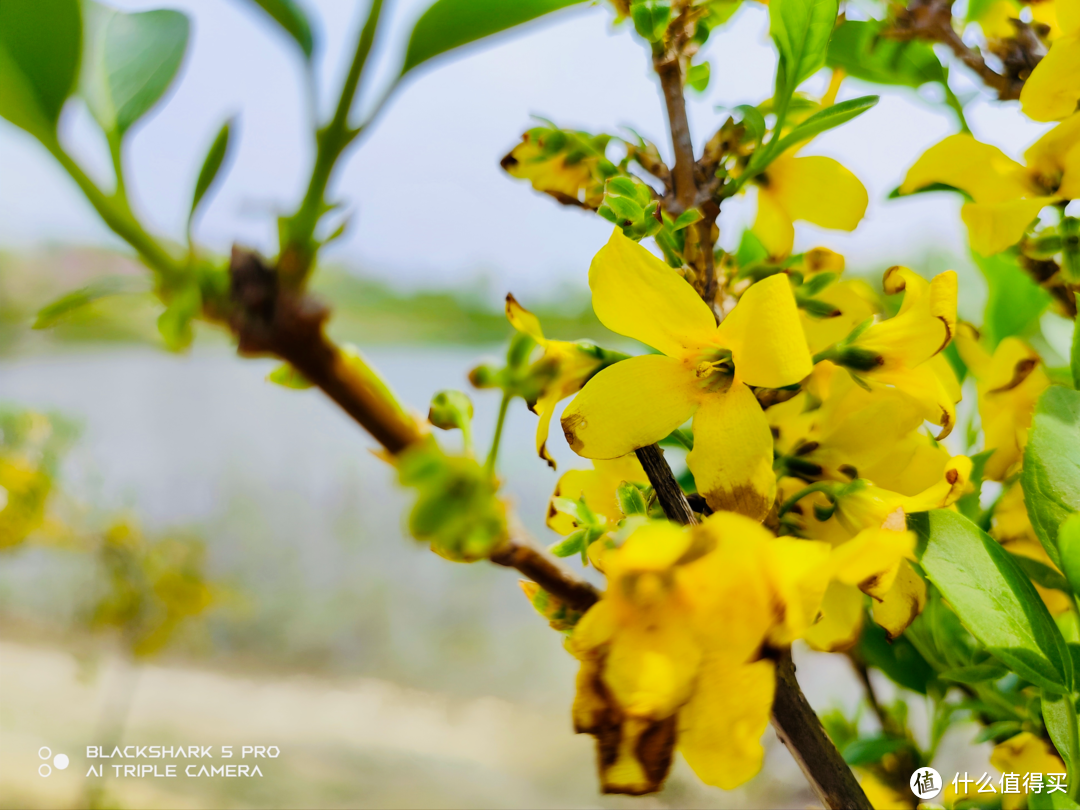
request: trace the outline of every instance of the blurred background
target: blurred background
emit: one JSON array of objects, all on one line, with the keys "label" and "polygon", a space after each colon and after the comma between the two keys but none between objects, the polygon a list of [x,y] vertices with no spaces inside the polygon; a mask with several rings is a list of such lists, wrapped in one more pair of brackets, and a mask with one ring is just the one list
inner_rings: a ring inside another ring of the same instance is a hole
[{"label": "blurred background", "polygon": [[[489,565],[451,565],[408,539],[402,526],[406,501],[365,435],[317,392],[291,391],[265,382],[273,362],[236,359],[225,336],[205,328],[188,354],[164,351],[143,272],[35,140],[5,123],[0,131],[0,429],[6,449],[37,460],[33,470],[5,470],[29,509],[45,512],[32,541],[0,554],[0,807],[131,807],[790,807],[814,804],[794,763],[768,730],[763,774],[735,793],[706,788],[679,761],[663,794],[638,800],[597,795],[591,738],[573,736],[569,718],[575,663],[521,594],[513,573]],[[420,410],[440,388],[467,388],[466,372],[482,358],[498,355],[509,331],[500,307],[507,290],[540,315],[550,336],[625,345],[597,324],[589,308],[585,271],[612,227],[597,217],[554,204],[501,172],[498,162],[539,114],[565,127],[617,133],[630,126],[665,149],[663,109],[644,49],[599,4],[576,7],[457,55],[408,80],[337,177],[336,190],[353,214],[351,229],[325,253],[315,286],[336,307],[331,332],[360,346],[402,398]],[[192,44],[172,96],[139,126],[130,150],[129,193],[157,232],[182,238],[193,176],[222,119],[237,115],[240,136],[229,171],[196,229],[200,242],[225,253],[234,241],[274,253],[277,216],[300,197],[312,157],[302,75],[293,45],[242,0],[177,0],[193,21]],[[847,255],[849,272],[878,282],[885,267],[903,262],[928,275],[953,266],[961,273],[961,314],[978,322],[986,289],[968,254],[956,198],[944,194],[886,200],[918,154],[955,129],[955,119],[931,97],[896,89],[868,114],[815,140],[809,152],[841,158],[867,185],[871,201],[866,220],[853,235],[797,226],[796,250],[824,244]],[[692,129],[699,145],[721,124],[727,108],[770,96],[774,65],[765,8],[748,2],[706,46],[713,82],[689,103]],[[263,779],[101,779],[88,794],[86,745],[278,745],[280,758],[261,761]],[[509,417],[501,464],[520,517],[543,545],[555,539],[542,523],[556,475],[533,452],[535,418],[516,400]],[[305,0],[318,24],[315,80],[325,108],[366,4],[343,0]],[[803,687],[817,710],[855,711],[861,691],[845,659],[795,650]],[[1008,104],[975,98],[966,112],[976,136],[1016,155],[1043,131]],[[129,279],[124,295],[96,302],[44,332],[30,329],[43,305],[104,275]],[[425,0],[393,2],[376,56],[384,69],[363,103],[370,105],[400,59],[403,42]],[[109,177],[108,147],[85,110],[72,102],[61,125],[64,140],[101,178]],[[946,745],[939,771],[977,769],[987,758],[968,728]],[[1035,340],[1052,366],[1065,357],[1070,327],[1048,313]],[[738,199],[720,216],[722,246],[734,247],[755,206]],[[474,391],[478,431],[494,424],[498,394]],[[40,747],[70,755],[71,767],[39,777]],[[557,435],[551,443],[561,471],[582,465]],[[958,69],[951,80],[961,98],[980,92]],[[877,92],[848,80],[840,98]],[[159,4],[116,1],[126,11]]]}]

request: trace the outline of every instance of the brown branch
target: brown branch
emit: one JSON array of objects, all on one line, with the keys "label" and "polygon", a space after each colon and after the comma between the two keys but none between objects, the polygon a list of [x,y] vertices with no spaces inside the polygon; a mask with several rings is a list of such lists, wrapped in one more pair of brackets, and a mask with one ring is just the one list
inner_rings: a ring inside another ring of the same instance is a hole
[{"label": "brown branch", "polygon": [[574,577],[530,546],[509,541],[491,554],[490,561],[496,564],[515,569],[536,583],[546,591],[559,599],[571,608],[584,612],[594,605],[600,598],[598,591],[589,583]]},{"label": "brown branch", "polygon": [[804,696],[795,676],[795,668],[789,650],[781,650],[777,663],[776,691],[772,713],[772,724],[779,738],[794,758],[824,807],[834,810],[872,810],[872,806],[851,770],[825,731],[817,715]]},{"label": "brown branch", "polygon": [[683,76],[678,55],[665,54],[654,60],[654,67],[660,79],[666,106],[675,160],[673,171],[675,201],[680,209],[675,214],[693,207],[697,196],[697,190],[694,175],[694,155],[687,117],[683,88]]},{"label": "brown branch", "polygon": [[663,456],[663,451],[655,444],[636,449],[636,454],[652,485],[662,508],[669,520],[684,525],[693,525],[698,522],[684,494]]},{"label": "brown branch", "polygon": [[[888,35],[897,39],[921,39],[944,44],[971,70],[977,74],[987,86],[996,91],[1000,100],[1018,99],[1026,77],[1015,77],[998,73],[989,66],[981,54],[966,45],[953,26],[952,9],[952,0],[915,0],[897,14]],[[1037,62],[1042,54],[1032,54],[1029,61]],[[1017,40],[1018,47],[1026,47],[1026,41]]]},{"label": "brown branch", "polygon": [[[306,379],[319,388],[365,429],[392,455],[396,455],[421,439],[423,435],[415,421],[379,389],[373,373],[367,376],[343,358],[341,351],[323,332],[328,310],[312,297],[299,291],[278,286],[276,272],[256,253],[234,247],[230,266],[232,311],[227,314],[228,323],[238,338],[240,353],[246,355],[274,355],[288,362]],[[594,586],[572,576],[532,547],[508,540],[490,556],[491,562],[515,569],[573,608],[584,612],[600,598]],[[218,317],[225,317],[225,313],[214,313]]]}]

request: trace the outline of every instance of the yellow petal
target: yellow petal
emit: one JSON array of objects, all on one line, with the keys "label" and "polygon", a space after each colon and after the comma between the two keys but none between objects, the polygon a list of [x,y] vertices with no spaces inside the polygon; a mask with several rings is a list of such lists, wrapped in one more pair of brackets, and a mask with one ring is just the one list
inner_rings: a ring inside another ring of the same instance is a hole
[{"label": "yellow petal", "polygon": [[979,24],[987,38],[1002,38],[1015,36],[1015,29],[1010,20],[1019,16],[1019,9],[1009,0],[997,0],[985,8],[975,19]]},{"label": "yellow petal", "polygon": [[[1072,160],[1072,156],[1080,142],[1080,115],[1075,114],[1048,131],[1025,151],[1025,157],[1029,170],[1036,174],[1051,179],[1065,172]],[[1071,194],[1066,191],[1060,191],[1060,197],[1071,198]]]},{"label": "yellow petal", "polygon": [[1063,119],[1076,112],[1080,91],[1080,33],[1073,33],[1055,40],[1048,52],[1032,71],[1020,94],[1021,109],[1028,117],[1036,121],[1050,121]]},{"label": "yellow petal", "polygon": [[741,665],[717,657],[703,664],[693,698],[679,713],[678,746],[687,762],[701,780],[707,784],[730,790],[744,783],[760,771],[764,754],[760,739],[768,724],[775,690],[775,670],[772,661],[763,660]]},{"label": "yellow petal", "polygon": [[670,767],[675,741],[677,722],[674,716],[661,721],[653,721],[625,718],[597,736],[598,761],[603,793],[613,794],[643,795],[660,791]]},{"label": "yellow petal", "polygon": [[991,764],[1003,773],[1065,773],[1065,767],[1062,761],[1047,742],[1031,733],[1025,731],[995,746],[990,757]]},{"label": "yellow petal", "polygon": [[561,392],[556,388],[551,388],[536,402],[535,409],[539,416],[536,438],[536,446],[538,455],[546,461],[552,469],[556,469],[556,463],[546,446],[550,431],[550,426],[555,406],[561,398]]},{"label": "yellow petal", "polygon": [[846,337],[856,326],[873,317],[879,310],[872,290],[863,280],[855,279],[830,284],[816,299],[833,306],[841,314],[823,318],[812,317],[801,309],[800,316],[811,354],[815,354]]},{"label": "yellow petal", "polygon": [[887,271],[884,278],[885,290],[890,293],[905,291],[903,304],[896,316],[872,325],[856,340],[856,345],[883,356],[883,368],[888,369],[898,366],[914,368],[945,348],[955,329],[958,286],[956,273],[950,270],[937,275],[929,282],[907,268],[896,265]]},{"label": "yellow petal", "polygon": [[983,476],[991,480],[1004,480],[1020,462],[1036,402],[1039,396],[1049,385],[1049,380],[1041,365],[1039,355],[1022,341],[1013,336],[1002,340],[989,363],[978,378],[979,411],[984,437],[984,448],[996,450],[987,461]]},{"label": "yellow petal", "polygon": [[724,319],[718,330],[720,342],[732,351],[736,377],[749,385],[776,388],[799,382],[811,372],[813,365],[789,280],[785,274],[779,273],[758,282],[747,289],[732,312]]},{"label": "yellow petal", "polygon": [[896,531],[871,526],[859,533],[856,537],[833,550],[831,558],[835,578],[845,584],[857,587],[869,595],[879,598],[890,589],[895,579],[901,559],[913,557],[916,541],[914,533],[907,531]]},{"label": "yellow petal", "polygon": [[1015,199],[1029,194],[1024,168],[1009,158],[998,148],[978,141],[969,134],[956,134],[946,138],[926,151],[909,170],[900,188],[901,194],[909,194],[934,183],[942,183],[964,190],[978,203],[992,203]]},{"label": "yellow petal", "polygon": [[968,203],[961,207],[961,217],[967,226],[972,249],[984,256],[996,254],[1016,244],[1023,236],[1028,227],[1044,207],[1054,202],[1053,197],[1036,197],[1028,199],[1017,199],[988,204]]},{"label": "yellow petal", "polygon": [[670,716],[689,699],[701,657],[700,648],[684,625],[676,621],[642,623],[622,627],[612,640],[604,666],[603,679],[617,702],[628,715],[643,719],[658,720]]},{"label": "yellow petal", "polygon": [[805,633],[804,638],[814,650],[833,652],[849,649],[857,642],[862,625],[864,595],[856,588],[834,580],[826,590],[821,608],[821,618]]},{"label": "yellow petal", "polygon": [[791,219],[810,222],[824,228],[852,231],[856,228],[863,217],[868,203],[868,196],[865,188],[855,175],[834,159],[819,156],[801,157],[780,156],[765,172],[770,194],[776,199]]},{"label": "yellow petal", "polygon": [[906,560],[902,560],[893,585],[883,596],[881,600],[873,602],[873,617],[876,623],[885,629],[890,639],[896,639],[918,615],[926,604],[926,584]]},{"label": "yellow petal", "polygon": [[908,514],[936,509],[946,508],[956,502],[969,488],[972,465],[972,460],[968,456],[959,455],[951,458],[945,468],[941,480],[921,493],[904,499],[902,503],[904,510]]},{"label": "yellow petal", "polygon": [[[637,574],[643,571],[664,571],[672,566],[685,553],[691,542],[690,533],[681,526],[662,520],[648,522],[636,530],[612,558],[609,564],[609,577],[614,580],[626,572]],[[633,598],[633,593],[619,593],[618,598]]]},{"label": "yellow petal", "polygon": [[775,500],[776,482],[772,468],[773,454],[772,435],[766,418],[756,398],[748,387],[736,381],[727,393],[707,395],[695,415],[693,425],[694,447],[687,457],[687,463],[694,475],[698,489],[713,510],[733,511],[759,521],[765,519]]},{"label": "yellow petal", "polygon": [[1080,0],[1055,0],[1054,4],[1057,20],[1063,34],[1067,35],[1080,34]]},{"label": "yellow petal", "polygon": [[566,439],[575,452],[587,458],[606,459],[616,458],[656,442],[684,423],[694,413],[701,396],[700,389],[694,386],[694,376],[681,361],[660,355],[645,355],[621,361],[597,373],[566,408],[561,419]]},{"label": "yellow petal", "polygon": [[794,229],[792,220],[770,189],[759,187],[757,197],[757,213],[752,231],[759,239],[771,257],[780,258],[788,256],[792,249],[794,241]]},{"label": "yellow petal", "polygon": [[543,345],[547,342],[544,335],[538,318],[532,313],[526,309],[515,299],[513,295],[508,293],[506,297],[505,309],[508,320],[516,330],[532,337],[538,344]]},{"label": "yellow petal", "polygon": [[956,421],[954,386],[946,385],[930,363],[924,363],[913,369],[901,368],[893,370],[884,370],[867,376],[870,380],[895,387],[914,398],[921,405],[923,418],[943,428],[936,438],[943,439],[951,433]]},{"label": "yellow petal", "polygon": [[774,646],[786,646],[802,636],[817,617],[830,577],[830,548],[827,543],[783,537],[773,540],[766,544],[770,571],[779,604],[783,606],[782,619],[770,632],[769,641]]},{"label": "yellow petal", "polygon": [[614,637],[617,625],[613,605],[609,599],[602,599],[588,610],[575,626],[567,644],[568,651],[576,657],[583,660],[591,657],[602,646],[606,644]]},{"label": "yellow petal", "polygon": [[887,785],[869,772],[861,772],[859,783],[874,810],[911,810],[912,804],[908,795],[899,792]]},{"label": "yellow petal", "polygon": [[672,268],[615,228],[609,241],[595,256],[590,267],[589,281],[593,297],[593,308],[600,321],[612,331],[636,339],[669,356],[680,356],[685,348],[709,342],[715,334],[716,322],[710,309],[687,282]]}]

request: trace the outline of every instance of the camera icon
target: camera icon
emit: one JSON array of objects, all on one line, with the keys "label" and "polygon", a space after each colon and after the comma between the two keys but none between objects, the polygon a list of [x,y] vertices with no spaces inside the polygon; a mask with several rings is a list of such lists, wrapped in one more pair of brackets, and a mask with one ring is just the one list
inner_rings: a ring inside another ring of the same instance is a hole
[{"label": "camera icon", "polygon": [[[51,775],[53,767],[59,770],[63,770],[67,768],[70,761],[68,755],[61,753],[53,756],[50,748],[46,746],[42,746],[38,751],[39,758],[46,761],[39,765],[38,772],[41,777],[47,777]],[[52,759],[52,765],[48,764],[48,759]]]}]

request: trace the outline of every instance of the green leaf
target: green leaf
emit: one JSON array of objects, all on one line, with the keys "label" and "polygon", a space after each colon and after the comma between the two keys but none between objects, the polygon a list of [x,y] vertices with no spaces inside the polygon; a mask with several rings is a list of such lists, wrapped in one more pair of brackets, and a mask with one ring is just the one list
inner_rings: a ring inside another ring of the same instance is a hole
[{"label": "green leaf", "polygon": [[587,547],[587,541],[588,529],[582,528],[567,536],[564,540],[552,545],[549,549],[553,555],[562,558],[569,557],[583,552]]},{"label": "green leaf", "polygon": [[1060,386],[1051,386],[1041,396],[1037,404],[1025,450],[1021,478],[1028,514],[1034,529],[1052,561],[1061,569],[1062,564],[1058,546],[1058,528],[1069,515],[1080,510],[1080,392]]},{"label": "green leaf", "polygon": [[84,287],[66,294],[39,310],[33,329],[46,329],[54,326],[80,309],[100,299],[116,295],[139,293],[148,291],[148,286],[142,278],[131,276],[109,276],[97,280]]},{"label": "green leaf", "polygon": [[983,333],[987,338],[991,351],[1006,337],[1025,334],[1037,328],[1039,319],[1051,302],[1051,295],[1020,268],[1015,253],[1004,252],[986,258],[972,252],[973,259],[987,280],[988,294],[984,317]]},{"label": "green leaf", "polygon": [[403,75],[426,61],[454,49],[527,22],[557,10],[583,2],[583,0],[471,0],[437,0],[419,18],[411,33],[401,73]]},{"label": "green leaf", "polygon": [[687,73],[686,84],[697,92],[702,93],[707,89],[710,80],[711,70],[710,63],[706,61],[700,64],[690,66]]},{"label": "green leaf", "polygon": [[909,746],[909,744],[905,739],[892,737],[878,736],[878,737],[858,739],[845,746],[842,752],[842,756],[848,765],[854,767],[868,765],[879,762],[884,756],[894,753]]},{"label": "green leaf", "polygon": [[972,684],[997,680],[1008,674],[1008,670],[1001,666],[986,664],[950,669],[940,673],[938,677],[944,680],[957,683]]},{"label": "green leaf", "polygon": [[1080,806],[1065,793],[1056,790],[1053,794],[1044,793],[1030,793],[1028,796],[1028,806],[1029,810],[1080,810]]},{"label": "green leaf", "polygon": [[[1074,328],[1071,348],[1070,365],[1072,380],[1074,389],[1080,390],[1080,318],[1077,318],[1074,323]],[[1080,293],[1076,293],[1076,301],[1080,305]]]},{"label": "green leaf", "polygon": [[205,158],[197,179],[189,215],[189,223],[194,217],[199,205],[216,178],[228,153],[230,143],[233,120],[229,119],[222,127],[215,138]]},{"label": "green leaf", "polygon": [[658,42],[665,36],[671,14],[671,0],[631,0],[630,13],[635,29],[640,36],[650,42]]},{"label": "green leaf", "polygon": [[271,371],[266,378],[267,381],[293,390],[304,390],[312,388],[313,384],[307,379],[289,363],[284,363]]},{"label": "green leaf", "polygon": [[158,10],[129,14],[84,0],[85,28],[84,56],[80,89],[94,117],[106,132],[121,136],[159,102],[174,80],[185,55],[190,32],[190,22],[184,14],[171,10]]},{"label": "green leaf", "polygon": [[775,150],[775,154],[781,154],[787,149],[800,142],[809,140],[819,134],[849,121],[870,109],[878,103],[879,96],[869,95],[835,104],[811,116],[794,128],[780,140]]},{"label": "green leaf", "polygon": [[926,541],[920,561],[928,577],[948,601],[969,631],[998,659],[1022,677],[1046,689],[1059,692],[1071,690],[1073,679],[1072,659],[1064,639],[1034,587],[1009,553],[997,542],[960,514],[945,509],[911,516],[911,525]]},{"label": "green leaf", "polygon": [[63,105],[73,90],[78,75],[82,43],[82,24],[78,0],[4,0],[0,5],[0,116],[41,139],[49,138],[54,134]]},{"label": "green leaf", "polygon": [[858,645],[857,652],[867,665],[877,668],[893,681],[901,686],[924,695],[927,691],[927,685],[935,676],[934,671],[918,651],[905,636],[901,636],[890,643],[886,631],[873,621],[864,621]]},{"label": "green leaf", "polygon": [[1062,565],[1067,581],[1066,587],[1072,586],[1072,592],[1077,592],[1080,585],[1080,513],[1074,513],[1061,523],[1058,533],[1058,546],[1060,553]]},{"label": "green leaf", "polygon": [[268,15],[298,44],[306,59],[310,60],[313,54],[314,42],[311,25],[305,12],[294,0],[249,0],[257,5]]},{"label": "green leaf", "polygon": [[1077,726],[1077,716],[1075,706],[1075,696],[1071,694],[1052,694],[1044,691],[1041,703],[1044,724],[1054,745],[1066,764],[1069,776],[1068,782],[1072,783],[1078,777],[1077,764],[1080,760],[1080,737]]},{"label": "green leaf", "polygon": [[627,516],[641,515],[646,517],[648,513],[648,506],[639,487],[630,482],[622,482],[618,487],[616,495],[619,506],[623,514]]},{"label": "green leaf", "polygon": [[1023,725],[1018,721],[999,721],[990,724],[981,730],[974,738],[972,742],[980,743],[1007,737],[1012,737],[1019,733],[1023,730]]},{"label": "green leaf", "polygon": [[199,313],[201,306],[201,295],[198,285],[193,281],[174,293],[165,310],[158,318],[158,329],[168,349],[172,351],[180,351],[187,348],[191,343],[193,338],[192,321]]},{"label": "green leaf", "polygon": [[[1051,567],[1037,560],[1017,554],[1012,554],[1015,560],[1033,582],[1045,588],[1058,590],[1071,594],[1073,590],[1068,580]],[[1063,538],[1059,534],[1059,541]]]},{"label": "green leaf", "polygon": [[946,74],[938,58],[929,44],[918,40],[901,41],[881,37],[886,22],[879,20],[858,21],[846,20],[836,28],[828,47],[827,64],[831,67],[843,69],[849,76],[880,84],[905,86],[916,88],[928,82],[946,82]]},{"label": "green leaf", "polygon": [[783,91],[790,96],[801,82],[825,65],[826,54],[838,11],[838,0],[775,0],[769,4],[770,33],[779,51],[778,79],[783,76]]}]

